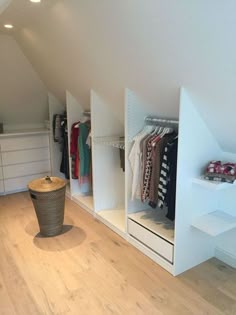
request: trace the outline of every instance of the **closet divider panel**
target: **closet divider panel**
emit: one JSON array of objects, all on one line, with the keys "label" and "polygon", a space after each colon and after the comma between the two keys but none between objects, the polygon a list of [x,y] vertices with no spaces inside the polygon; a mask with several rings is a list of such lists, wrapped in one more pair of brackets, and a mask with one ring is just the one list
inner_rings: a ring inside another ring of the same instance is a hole
[{"label": "closet divider panel", "polygon": [[107,104],[95,91],[91,91],[91,109],[92,131],[92,137],[93,179],[94,204],[96,212],[104,223],[110,223],[111,228],[115,227],[117,231],[125,232],[125,176],[123,171],[120,167],[120,155],[119,148],[113,146],[114,143],[119,142],[119,138],[124,135],[124,127],[114,114],[112,107]]},{"label": "closet divider panel", "polygon": [[50,128],[51,132],[50,133],[50,144],[51,160],[52,172],[53,176],[64,178],[65,178],[64,174],[60,172],[60,168],[62,157],[61,144],[54,142],[53,131],[53,118],[55,114],[63,114],[65,110],[65,106],[59,102],[56,98],[52,93],[48,93],[49,114]]},{"label": "closet divider panel", "polygon": [[126,152],[126,208],[129,213],[140,211],[151,208],[149,206],[144,204],[138,200],[131,200],[132,182],[132,172],[129,160],[129,156],[133,143],[133,138],[143,129],[145,122],[145,117],[149,116],[150,112],[148,111],[149,105],[138,96],[134,92],[129,89],[125,89],[125,130]]},{"label": "closet divider panel", "polygon": [[76,179],[72,179],[71,174],[72,165],[70,155],[70,151],[71,131],[72,124],[80,120],[83,116],[84,109],[83,108],[79,103],[73,96],[69,91],[66,91],[66,102],[67,116],[68,136],[68,147],[69,161],[70,181],[70,192],[72,197],[75,195],[82,195],[83,191],[81,191],[78,180]]},{"label": "closet divider panel", "polygon": [[185,89],[181,89],[180,108],[179,134],[178,153],[177,181],[176,200],[175,238],[175,252],[174,256],[175,268],[175,275],[183,272],[214,256],[214,239],[208,235],[191,226],[192,222],[199,217],[216,210],[217,204],[215,192],[206,191],[206,189],[193,184],[193,179],[199,178],[204,171],[204,168],[209,161],[220,155],[220,149],[218,144],[209,130],[206,124],[195,107]]}]

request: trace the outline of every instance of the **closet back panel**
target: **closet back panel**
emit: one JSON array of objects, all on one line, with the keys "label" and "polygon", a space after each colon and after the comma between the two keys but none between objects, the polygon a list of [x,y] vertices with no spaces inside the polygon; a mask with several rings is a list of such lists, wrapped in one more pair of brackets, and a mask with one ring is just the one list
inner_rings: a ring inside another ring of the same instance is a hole
[{"label": "closet back panel", "polygon": [[[70,153],[70,147],[71,131],[72,124],[80,120],[83,116],[83,112],[84,112],[83,108],[79,103],[72,95],[69,91],[66,91],[66,95],[67,113],[68,136],[68,141],[69,151]],[[70,181],[70,191],[72,196],[78,194],[78,195],[82,194],[82,192],[80,188],[78,180],[75,180],[71,178]],[[71,172],[72,167],[71,163],[71,159],[69,157],[69,166]]]},{"label": "closet back panel", "polygon": [[94,145],[93,150],[93,167],[94,171],[93,176],[94,189],[95,211],[103,210],[108,209],[112,209],[116,208],[120,206],[124,206],[125,200],[125,176],[123,171],[120,167],[120,162],[119,149],[108,146],[100,145]]},{"label": "closet back panel", "polygon": [[124,127],[123,125],[117,118],[111,110],[111,107],[107,104],[104,101],[95,91],[91,90],[91,103],[92,135],[94,137],[120,136],[124,135]]},{"label": "closet back panel", "polygon": [[176,200],[175,240],[175,274],[178,274],[214,256],[214,240],[206,234],[192,227],[191,224],[193,220],[212,211],[216,210],[216,200],[213,196],[202,189],[192,184],[192,179],[200,177],[207,162],[220,155],[220,148],[196,109],[190,98],[183,88],[181,94],[178,153],[177,181]]},{"label": "closet back panel", "polygon": [[[60,168],[62,157],[62,155],[61,144],[54,142],[53,136],[53,132],[50,132],[50,142],[51,162],[52,172],[53,176],[62,177],[60,178],[65,178],[64,174],[60,172]],[[52,131],[53,122],[53,118],[55,114],[63,114],[65,110],[65,106],[64,106],[57,100],[53,94],[49,93],[48,95],[49,111],[49,115],[50,127]]]}]

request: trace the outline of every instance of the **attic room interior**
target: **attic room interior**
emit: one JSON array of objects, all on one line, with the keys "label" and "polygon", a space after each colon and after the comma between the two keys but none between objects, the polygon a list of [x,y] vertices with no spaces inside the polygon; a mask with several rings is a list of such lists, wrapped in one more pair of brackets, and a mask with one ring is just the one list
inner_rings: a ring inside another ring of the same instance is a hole
[{"label": "attic room interior", "polygon": [[236,315],[236,306],[236,148],[235,134],[236,70],[235,18],[236,2],[232,0],[128,0],[0,0],[0,253],[0,315],[42,315],[60,314],[77,315],[136,314],[179,315],[187,314]]}]

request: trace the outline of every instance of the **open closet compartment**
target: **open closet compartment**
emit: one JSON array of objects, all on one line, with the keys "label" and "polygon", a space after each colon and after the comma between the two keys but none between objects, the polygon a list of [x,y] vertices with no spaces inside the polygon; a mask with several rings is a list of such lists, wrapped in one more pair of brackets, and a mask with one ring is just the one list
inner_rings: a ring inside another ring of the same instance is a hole
[{"label": "open closet compartment", "polygon": [[[215,183],[202,178],[207,165],[210,161],[217,160],[236,162],[236,155],[224,153],[216,138],[209,128],[207,123],[201,116],[196,105],[193,102],[186,90],[182,88],[181,92],[178,159],[178,169],[176,199],[175,240],[174,273],[176,275],[201,263],[215,256],[223,260],[222,249],[227,250],[230,254],[231,260],[233,253],[236,258],[236,247],[233,241],[236,235],[235,225],[236,221],[235,202],[234,198],[236,186],[228,183]],[[229,263],[226,258],[225,262]]]},{"label": "open closet compartment", "polygon": [[[72,125],[78,122],[82,122],[87,119],[87,113],[84,109],[70,92],[66,90],[66,100],[67,118],[68,134],[69,160],[70,182],[70,191],[71,199],[91,213],[93,213],[94,209],[92,180],[88,182],[80,184],[79,179],[73,179],[72,172],[73,172],[72,159],[70,155],[71,143],[71,139]],[[81,156],[80,159],[81,161]]]},{"label": "open closet compartment", "polygon": [[124,237],[126,231],[125,224],[125,188],[124,141],[124,127],[123,125],[114,114],[112,107],[107,104],[93,89],[91,92],[91,109],[92,131],[92,147],[93,169],[94,197],[94,206],[97,218],[107,225],[116,232]]},{"label": "open closet compartment", "polygon": [[174,222],[166,218],[166,211],[158,208],[153,209],[149,205],[136,198],[132,198],[132,186],[133,174],[130,159],[130,154],[134,141],[134,137],[141,131],[142,131],[147,123],[145,120],[147,117],[160,118],[158,114],[158,108],[154,111],[152,106],[143,100],[132,91],[126,88],[125,103],[125,127],[126,149],[126,198],[127,220],[127,226],[128,238],[131,243],[171,273],[173,273],[174,253],[175,235],[174,230]]}]

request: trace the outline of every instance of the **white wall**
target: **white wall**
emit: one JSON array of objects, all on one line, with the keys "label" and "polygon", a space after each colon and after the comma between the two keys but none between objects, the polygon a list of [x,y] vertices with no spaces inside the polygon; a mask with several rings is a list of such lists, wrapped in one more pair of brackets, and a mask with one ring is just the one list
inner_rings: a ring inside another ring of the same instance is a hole
[{"label": "white wall", "polygon": [[41,81],[29,62],[24,55],[16,42],[12,37],[5,35],[0,35],[0,121],[2,121],[6,124],[31,124],[43,122],[48,116],[47,91],[44,85]]},{"label": "white wall", "polygon": [[[235,150],[235,141],[232,135],[236,133],[235,114],[236,92],[236,44],[234,37],[236,30],[235,16],[236,8],[236,0],[118,0],[60,0],[43,2],[38,6],[30,7],[26,10],[21,10],[21,16],[17,15],[18,30],[15,35],[22,48],[51,91],[63,101],[65,89],[69,89],[85,108],[89,103],[89,91],[92,87],[112,106],[122,120],[123,114],[123,101],[124,87],[128,87],[142,95],[152,104],[156,104],[161,115],[176,117],[178,113],[179,87],[184,86],[188,89],[195,104],[199,104],[199,110],[225,151]],[[12,14],[10,5],[4,13],[3,19]],[[14,5],[26,5],[23,0],[18,0]]]}]

